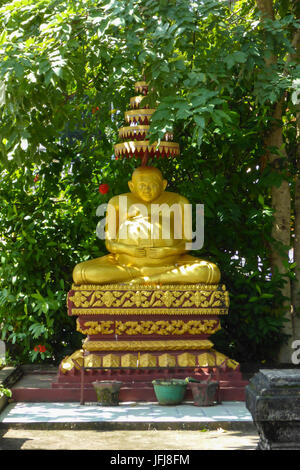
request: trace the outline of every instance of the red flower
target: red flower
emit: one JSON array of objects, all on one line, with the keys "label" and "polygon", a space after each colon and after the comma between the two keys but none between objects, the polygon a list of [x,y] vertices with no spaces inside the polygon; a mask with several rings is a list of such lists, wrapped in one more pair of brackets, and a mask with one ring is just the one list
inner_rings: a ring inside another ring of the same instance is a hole
[{"label": "red flower", "polygon": [[36,175],[34,179],[34,182],[37,182],[39,179],[39,175]]},{"label": "red flower", "polygon": [[102,183],[99,187],[99,192],[104,195],[105,194],[109,191],[109,185],[105,183],[103,185]]},{"label": "red flower", "polygon": [[37,351],[41,353],[44,352],[46,352],[46,347],[43,345],[39,344],[38,346],[34,347],[34,351]]},{"label": "red flower", "polygon": [[92,109],[92,113],[95,114],[98,110],[99,112],[99,107],[97,106],[98,107],[93,107]]}]

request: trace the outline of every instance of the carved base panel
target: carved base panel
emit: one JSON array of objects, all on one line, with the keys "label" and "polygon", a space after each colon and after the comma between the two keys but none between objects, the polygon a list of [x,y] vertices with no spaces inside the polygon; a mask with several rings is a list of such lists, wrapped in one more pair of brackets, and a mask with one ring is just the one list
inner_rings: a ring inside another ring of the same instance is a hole
[{"label": "carved base panel", "polygon": [[184,367],[212,369],[218,367],[221,371],[230,370],[239,370],[239,363],[218,352],[213,349],[204,349],[203,351],[195,350],[184,351],[184,350],[164,352],[165,351],[125,352],[114,353],[104,352],[87,353],[85,350],[80,350],[65,358],[61,363],[60,368],[60,372],[67,375],[74,369],[80,370],[82,366],[89,368],[128,368],[132,369],[155,368],[184,368]]},{"label": "carved base panel", "polygon": [[90,315],[137,315],[141,316],[148,315],[165,315],[167,320],[174,315],[186,316],[187,315],[223,315],[228,313],[229,301],[229,295],[224,285],[196,285],[192,284],[188,285],[147,285],[112,284],[108,285],[85,285],[79,286],[73,285],[71,290],[68,295],[68,314],[73,316]]},{"label": "carved base panel", "polygon": [[87,316],[83,315],[77,318],[77,330],[90,338],[96,339],[103,338],[117,340],[129,340],[136,337],[162,339],[162,338],[187,337],[190,335],[196,336],[202,339],[216,332],[221,328],[218,316],[207,315],[204,319],[202,315],[194,315],[188,318],[184,318],[177,313],[172,315],[171,319],[166,315],[154,316],[144,314],[142,318],[136,315],[125,316],[125,318],[120,315],[106,315],[104,320],[102,315]]}]

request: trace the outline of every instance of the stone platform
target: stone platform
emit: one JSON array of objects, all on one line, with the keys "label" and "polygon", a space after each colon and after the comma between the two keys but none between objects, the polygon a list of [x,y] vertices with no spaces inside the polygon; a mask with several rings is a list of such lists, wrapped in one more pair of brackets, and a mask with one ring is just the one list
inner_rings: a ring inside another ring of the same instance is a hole
[{"label": "stone platform", "polygon": [[[12,398],[18,402],[76,402],[80,403],[81,399],[80,378],[80,371],[74,372],[74,382],[57,383],[58,377],[56,368],[46,369],[45,370],[37,368],[24,373],[23,377],[12,387]],[[142,402],[156,402],[154,391],[149,375],[147,382],[141,374],[140,382],[124,382],[124,374],[121,380],[125,383],[120,392],[120,403],[131,401]],[[248,382],[241,377],[239,382],[231,380],[227,376],[228,382],[220,380],[220,399],[222,402],[231,401],[245,401],[245,387]],[[96,395],[91,382],[99,378],[95,371],[90,369],[89,382],[86,382],[84,392],[84,401],[89,402],[96,401]],[[192,401],[192,396],[191,391],[187,390],[185,401]],[[118,377],[111,374],[104,376],[103,380],[112,379]],[[182,375],[184,378],[191,375],[186,371]],[[113,371],[106,371],[109,373]]]},{"label": "stone platform", "polygon": [[197,407],[190,403],[174,406],[162,406],[155,403],[142,403],[126,402],[114,407],[101,407],[92,402],[82,406],[78,403],[64,403],[60,402],[50,403],[35,402],[31,403],[18,402],[7,405],[0,415],[0,428],[45,429],[74,429],[129,430],[171,429],[194,430],[201,428],[214,429],[221,427],[225,429],[254,429],[251,415],[247,410],[243,402],[231,402],[209,407]]}]

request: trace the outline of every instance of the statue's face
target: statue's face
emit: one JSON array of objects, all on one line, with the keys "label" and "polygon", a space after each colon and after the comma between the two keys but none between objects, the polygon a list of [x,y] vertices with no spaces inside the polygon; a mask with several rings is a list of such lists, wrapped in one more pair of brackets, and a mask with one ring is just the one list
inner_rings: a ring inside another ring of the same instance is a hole
[{"label": "statue's face", "polygon": [[135,176],[129,185],[130,189],[137,197],[145,202],[151,202],[155,200],[164,190],[164,180],[160,179],[157,175],[145,174],[140,174]]}]

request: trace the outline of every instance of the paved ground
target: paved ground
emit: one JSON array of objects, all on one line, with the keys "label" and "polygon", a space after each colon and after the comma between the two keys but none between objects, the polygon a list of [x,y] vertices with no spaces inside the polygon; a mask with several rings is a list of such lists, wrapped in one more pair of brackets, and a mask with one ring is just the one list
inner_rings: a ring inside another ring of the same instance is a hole
[{"label": "paved ground", "polygon": [[210,431],[205,429],[197,431],[118,431],[61,430],[28,430],[18,429],[0,430],[0,450],[17,450],[21,449],[32,450],[34,449],[41,450],[132,450],[136,451],[143,450],[254,450],[258,441],[257,433],[254,431],[227,431],[221,428],[218,430]]},{"label": "paved ground", "polygon": [[[117,451],[134,451],[137,456],[139,451],[153,451],[148,455],[156,455],[154,451],[179,451],[222,450],[254,450],[258,442],[258,436],[251,417],[243,402],[227,402],[211,407],[197,407],[187,403],[178,406],[162,407],[155,403],[123,403],[116,407],[100,407],[93,403],[82,406],[78,403],[28,403],[16,402],[10,404],[0,411],[0,450],[110,450],[114,456]],[[42,376],[35,376],[40,388],[49,386],[47,374]],[[32,388],[33,384],[31,377],[27,385]],[[107,458],[104,452],[103,461]]]},{"label": "paved ground", "polygon": [[255,450],[258,441],[258,437],[250,415],[243,402],[226,402],[212,407],[196,407],[190,404],[167,407],[160,406],[156,403],[125,403],[115,407],[100,407],[95,404],[88,404],[81,406],[77,403],[11,403],[0,413],[0,450],[105,450],[112,451],[125,450],[129,451],[164,450],[182,451],[191,450]]},{"label": "paved ground", "polygon": [[220,427],[240,429],[253,424],[251,415],[247,409],[244,402],[225,402],[217,405],[205,407],[197,407],[190,403],[184,403],[174,406],[163,406],[157,403],[123,402],[118,406],[99,406],[95,403],[81,405],[77,402],[53,403],[45,402],[35,403],[18,402],[7,405],[0,415],[0,427],[13,426],[21,426],[29,428],[42,429],[53,427],[66,429],[68,428],[89,430],[93,429],[110,430],[118,429],[123,430],[147,430],[154,427],[161,430],[172,429],[198,430],[207,427],[216,429]]}]

